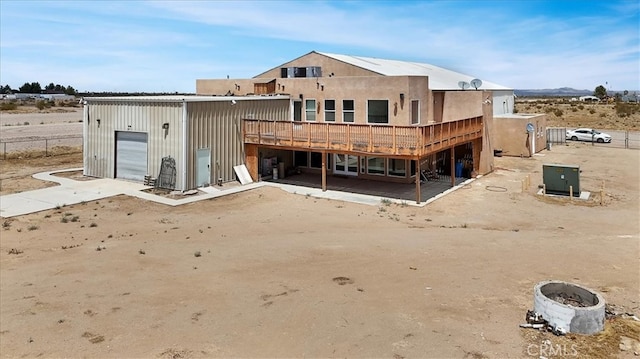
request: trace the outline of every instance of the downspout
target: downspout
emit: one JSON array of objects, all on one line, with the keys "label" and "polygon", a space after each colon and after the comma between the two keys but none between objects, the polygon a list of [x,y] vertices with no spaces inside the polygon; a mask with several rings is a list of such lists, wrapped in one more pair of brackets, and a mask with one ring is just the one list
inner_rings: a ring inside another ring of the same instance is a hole
[{"label": "downspout", "polygon": [[87,177],[88,159],[87,155],[88,147],[88,131],[89,121],[88,114],[89,116],[88,106],[87,102],[82,98],[83,108],[83,175]]},{"label": "downspout", "polygon": [[188,132],[187,109],[186,100],[183,99],[182,104],[183,108],[182,119],[182,132],[183,154],[182,177],[182,190],[187,190],[187,181],[188,147],[188,138],[189,140]]}]

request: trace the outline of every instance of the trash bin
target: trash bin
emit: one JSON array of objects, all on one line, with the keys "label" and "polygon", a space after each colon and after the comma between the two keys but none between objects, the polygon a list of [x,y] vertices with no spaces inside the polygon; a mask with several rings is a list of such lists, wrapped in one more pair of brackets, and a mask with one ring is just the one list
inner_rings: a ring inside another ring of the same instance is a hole
[{"label": "trash bin", "polygon": [[460,177],[462,177],[463,171],[463,163],[460,161],[458,161],[455,166],[455,176],[459,178]]}]

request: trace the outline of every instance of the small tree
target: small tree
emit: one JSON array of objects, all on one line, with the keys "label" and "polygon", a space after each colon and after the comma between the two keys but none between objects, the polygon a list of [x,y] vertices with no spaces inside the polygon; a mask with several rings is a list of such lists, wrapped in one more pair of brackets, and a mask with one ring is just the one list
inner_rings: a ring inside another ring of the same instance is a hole
[{"label": "small tree", "polygon": [[603,99],[607,97],[607,92],[606,88],[602,85],[599,85],[599,86],[595,88],[593,95],[593,96]]},{"label": "small tree", "polygon": [[19,88],[20,93],[41,93],[42,89],[40,84],[37,82],[33,82],[31,83],[26,83]]},{"label": "small tree", "polygon": [[64,91],[65,94],[70,95],[76,95],[77,93],[77,92],[73,87],[69,85]]}]

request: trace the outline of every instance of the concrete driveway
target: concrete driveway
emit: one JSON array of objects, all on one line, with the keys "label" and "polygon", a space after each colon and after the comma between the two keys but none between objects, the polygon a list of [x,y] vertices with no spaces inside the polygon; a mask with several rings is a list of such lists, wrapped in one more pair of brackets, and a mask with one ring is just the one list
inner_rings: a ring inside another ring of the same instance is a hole
[{"label": "concrete driveway", "polygon": [[175,206],[223,196],[265,186],[277,187],[287,192],[308,195],[313,197],[345,201],[370,205],[379,205],[384,200],[414,206],[423,206],[459,188],[473,180],[468,180],[419,204],[401,199],[333,190],[322,191],[321,189],[283,183],[265,182],[259,182],[227,188],[209,187],[199,189],[202,193],[177,199],[169,198],[142,191],[151,187],[139,183],[116,179],[94,179],[86,181],[80,181],[53,175],[55,173],[81,171],[82,167],[34,174],[34,178],[46,181],[56,182],[60,185],[51,187],[18,193],[0,196],[0,217],[7,218],[23,215],[90,201],[102,199],[123,194],[171,206]]}]

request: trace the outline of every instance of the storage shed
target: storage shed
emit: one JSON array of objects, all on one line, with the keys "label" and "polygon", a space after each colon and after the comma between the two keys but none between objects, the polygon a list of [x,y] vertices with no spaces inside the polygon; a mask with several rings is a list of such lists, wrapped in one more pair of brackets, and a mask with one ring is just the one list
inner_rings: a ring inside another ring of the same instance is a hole
[{"label": "storage shed", "polygon": [[83,129],[84,133],[84,175],[105,178],[116,178],[142,182],[147,178],[153,177],[163,181],[164,187],[179,190],[186,190],[218,182],[230,182],[236,179],[233,166],[243,164],[245,159],[241,119],[291,120],[291,101],[288,95],[272,95],[267,96],[148,96],[126,97],[88,97],[84,99]]}]

